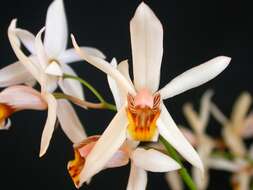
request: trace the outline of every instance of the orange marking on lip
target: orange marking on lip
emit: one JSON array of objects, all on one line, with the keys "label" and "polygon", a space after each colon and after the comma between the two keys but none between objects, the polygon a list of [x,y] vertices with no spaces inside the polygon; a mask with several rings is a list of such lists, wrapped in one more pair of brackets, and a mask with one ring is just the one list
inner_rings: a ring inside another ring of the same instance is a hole
[{"label": "orange marking on lip", "polygon": [[[1,104],[0,102],[0,123],[1,123],[11,115],[14,111],[14,109],[9,106],[5,104]],[[0,126],[1,128],[1,124]]]}]

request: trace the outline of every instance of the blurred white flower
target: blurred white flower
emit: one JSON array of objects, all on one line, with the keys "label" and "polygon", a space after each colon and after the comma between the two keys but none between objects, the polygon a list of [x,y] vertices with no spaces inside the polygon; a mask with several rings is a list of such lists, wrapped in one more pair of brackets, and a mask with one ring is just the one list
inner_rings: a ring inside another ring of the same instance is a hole
[{"label": "blurred white flower", "polygon": [[214,78],[227,67],[231,59],[224,56],[217,57],[203,64],[193,68],[176,77],[167,85],[158,91],[160,76],[160,70],[163,51],[163,30],[160,22],[149,7],[145,3],[141,3],[137,9],[135,14],[130,24],[133,63],[134,85],[128,76],[124,75],[129,72],[127,62],[123,62],[119,69],[125,69],[122,73],[117,69],[111,67],[109,63],[97,57],[92,56],[79,48],[73,36],[72,37],[73,44],[80,57],[104,72],[114,79],[120,89],[120,99],[124,106],[120,108],[118,112],[109,125],[87,158],[84,171],[81,175],[84,182],[102,169],[104,165],[107,161],[122,144],[126,138],[138,141],[156,141],[159,134],[165,138],[185,159],[198,168],[203,172],[203,165],[197,153],[186,139],[178,128],[162,101],[163,100],[174,96],[190,89],[198,86]]}]

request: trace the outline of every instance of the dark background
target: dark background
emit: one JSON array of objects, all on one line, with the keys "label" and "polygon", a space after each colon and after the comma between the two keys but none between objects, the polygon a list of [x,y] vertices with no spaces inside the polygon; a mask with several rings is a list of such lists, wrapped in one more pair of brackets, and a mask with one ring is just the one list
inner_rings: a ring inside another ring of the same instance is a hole
[{"label": "dark background", "polygon": [[[166,102],[167,106],[177,123],[187,124],[182,115],[181,106],[188,101],[193,101],[197,109],[200,96],[209,88],[215,89],[215,94],[214,100],[228,116],[234,101],[241,91],[246,90],[252,93],[252,71],[253,53],[252,12],[250,4],[246,1],[212,0],[213,1],[151,0],[146,2],[154,11],[163,24],[164,30],[164,53],[161,76],[161,87],[177,75],[190,68],[216,56],[223,55],[233,57],[230,65],[222,74],[207,84],[171,99]],[[67,161],[72,158],[72,145],[60,129],[55,130],[47,155],[40,159],[38,155],[41,135],[47,112],[23,111],[12,116],[13,127],[8,131],[0,131],[0,190],[27,189],[46,190],[57,189],[66,190],[75,189],[66,169]],[[140,1],[128,0],[103,1],[98,0],[87,1],[83,0],[65,0],[65,7],[68,19],[69,31],[75,35],[80,45],[93,46],[103,51],[110,61],[113,56],[120,60],[131,58],[129,27],[129,22]],[[12,18],[18,18],[18,25],[36,34],[44,25],[47,8],[51,1],[47,0],[40,1],[16,0],[9,0],[0,5],[0,52],[1,56],[0,64],[1,68],[15,61],[16,57],[10,47],[7,36],[7,28]],[[103,171],[94,178],[89,186],[83,186],[82,189],[125,189],[129,173],[129,167]],[[78,108],[81,119],[89,135],[101,133],[114,115],[109,111],[84,111]],[[78,68],[77,73],[96,87],[108,100],[112,101],[112,97],[108,88],[105,75],[89,65],[82,63],[73,63],[73,68]],[[229,174],[222,172],[216,172],[212,171],[210,189],[229,189]],[[148,189],[168,189],[162,174],[149,174]],[[213,120],[208,130],[212,135],[218,135],[219,127]],[[90,100],[96,100],[88,91],[85,96]]]}]

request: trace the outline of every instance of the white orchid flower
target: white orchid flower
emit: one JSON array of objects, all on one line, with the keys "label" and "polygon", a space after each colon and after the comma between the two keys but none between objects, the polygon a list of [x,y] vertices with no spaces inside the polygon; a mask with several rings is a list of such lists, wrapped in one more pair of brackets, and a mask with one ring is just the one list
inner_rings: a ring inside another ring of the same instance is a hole
[{"label": "white orchid flower", "polygon": [[[68,40],[68,34],[67,21],[63,3],[63,0],[54,0],[50,5],[47,11],[46,21],[45,28],[45,34],[43,46],[44,46],[45,50],[44,54],[37,55],[36,48],[35,36],[28,31],[22,29],[16,28],[15,32],[19,39],[28,50],[31,54],[29,58],[33,59],[34,63],[38,65],[39,60],[42,56],[45,59],[41,67],[36,68],[43,71],[37,71],[40,72],[45,72],[48,78],[48,82],[47,87],[50,93],[57,88],[58,84],[65,94],[72,95],[84,100],[84,96],[81,84],[77,81],[69,79],[64,80],[60,80],[60,77],[65,73],[76,76],[75,71],[67,64],[81,60],[80,59],[73,49],[66,49]],[[24,66],[19,62],[15,62],[0,70],[0,87],[5,87],[7,86],[25,83],[30,83],[34,84],[34,78]],[[98,50],[94,48],[86,47],[81,47],[86,51],[94,55],[99,57],[104,58],[104,55]]]},{"label": "white orchid flower", "polygon": [[17,30],[16,29],[16,20],[13,20],[10,25],[8,29],[8,36],[12,47],[21,64],[27,69],[28,73],[34,78],[38,81],[41,87],[41,94],[48,106],[48,115],[46,123],[43,132],[41,141],[40,156],[42,156],[45,154],[48,147],[54,130],[56,120],[57,116],[63,130],[71,141],[74,143],[80,142],[85,134],[84,130],[72,106],[68,101],[64,100],[56,100],[54,96],[47,90],[47,86],[50,82],[52,78],[49,78],[45,72],[41,72],[43,67],[42,64],[47,62],[43,56],[44,51],[40,37],[40,32],[36,39],[36,53],[38,56],[38,60],[32,57],[27,57],[21,50],[19,46],[19,40],[16,34]]},{"label": "white orchid flower", "polygon": [[[197,153],[186,139],[178,128],[162,101],[166,99],[198,86],[214,78],[226,68],[230,62],[230,58],[222,56],[213,59],[199,66],[193,68],[185,72],[174,79],[159,91],[158,90],[160,78],[160,70],[163,51],[163,30],[160,22],[149,7],[145,3],[141,3],[137,9],[135,15],[131,21],[130,25],[133,62],[134,84],[126,77],[116,69],[114,69],[104,60],[90,55],[79,48],[72,34],[73,44],[80,57],[112,77],[117,83],[120,88],[121,98],[124,105],[118,112],[100,138],[87,158],[85,167],[81,175],[84,182],[103,168],[103,166],[114,153],[122,144],[127,137],[137,141],[156,141],[159,134],[165,138],[184,158],[202,171],[203,171],[203,165]],[[123,66],[126,68],[127,64]],[[125,73],[129,71],[125,70]]]}]

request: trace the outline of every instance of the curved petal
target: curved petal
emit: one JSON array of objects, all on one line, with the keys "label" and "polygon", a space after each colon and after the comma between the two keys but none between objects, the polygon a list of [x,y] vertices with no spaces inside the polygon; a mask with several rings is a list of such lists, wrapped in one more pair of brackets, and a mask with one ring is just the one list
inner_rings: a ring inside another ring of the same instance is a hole
[{"label": "curved petal", "polygon": [[[80,82],[76,80],[70,79],[59,80],[59,84],[62,90],[65,94],[74,96],[82,100],[86,99],[84,97],[84,95],[83,88]],[[62,68],[64,72],[65,73],[73,76],[77,76],[77,75],[73,69],[68,65],[64,64],[62,64]]]},{"label": "curved petal", "polygon": [[5,87],[20,84],[25,83],[35,78],[33,78],[33,77],[27,70],[20,62],[15,62],[15,63],[8,65],[0,70],[0,87]]},{"label": "curved petal", "polygon": [[35,64],[21,51],[19,44],[19,40],[18,40],[15,32],[17,19],[13,19],[10,24],[8,30],[8,35],[10,43],[13,49],[13,50],[20,61],[24,66],[38,82],[41,82],[41,76],[39,71]]},{"label": "curved petal", "polygon": [[209,158],[208,161],[208,166],[213,169],[218,170],[222,170],[232,172],[239,172],[239,171],[241,168],[241,166],[237,164],[233,161],[228,160],[223,158],[217,158],[213,157],[215,158]]},{"label": "curved petal", "polygon": [[32,54],[36,54],[34,45],[35,41],[35,36],[31,33],[29,31],[18,28],[14,31],[16,31],[16,34],[21,41],[24,45],[31,53]]},{"label": "curved petal", "polygon": [[205,130],[208,124],[210,117],[210,113],[211,99],[214,93],[213,90],[207,90],[203,95],[201,98],[200,114],[200,118],[203,126],[203,129],[201,130]]},{"label": "curved petal", "polygon": [[53,95],[48,93],[45,93],[45,98],[48,104],[48,111],[47,120],[42,134],[40,150],[40,157],[41,157],[45,154],[47,150],[53,133],[57,116],[57,102]]},{"label": "curved petal", "polygon": [[173,172],[168,172],[165,174],[165,178],[168,184],[171,188],[173,190],[183,190],[183,184],[180,176],[177,171],[171,171]]},{"label": "curved petal", "polygon": [[[61,53],[59,57],[58,56],[58,61],[61,63],[66,63],[64,64],[75,62],[81,61],[82,60],[78,54],[76,52],[74,48],[69,48],[71,49],[68,49]],[[101,59],[105,59],[106,58],[104,54],[99,50],[95,48],[89,47],[81,47],[79,48],[86,52],[90,55],[101,58]]]},{"label": "curved petal", "polygon": [[135,90],[123,75],[117,70],[111,67],[109,63],[102,59],[89,55],[84,51],[82,51],[76,42],[76,41],[73,35],[71,35],[72,42],[74,47],[81,58],[85,60],[92,65],[99,69],[105,73],[109,75],[120,85],[121,85],[125,92],[134,95],[136,94]]},{"label": "curved petal", "polygon": [[132,48],[133,65],[134,81],[135,86],[138,91],[144,88],[148,88],[152,93],[156,92],[159,86],[160,78],[160,71],[163,52],[163,30],[162,26],[160,22],[153,12],[146,4],[142,2],[138,7],[133,18],[130,23],[131,42]]},{"label": "curved petal", "polygon": [[223,56],[219,56],[204,63],[191,69],[186,71],[172,80],[164,87],[160,90],[160,92],[162,99],[166,99],[182,93],[190,89],[194,88],[203,84],[209,81],[214,78],[219,74],[228,66],[230,61],[231,61],[231,58]]},{"label": "curved petal", "polygon": [[128,60],[123,60],[125,61],[121,61],[118,65],[117,68],[120,72],[129,82],[130,84],[131,82],[131,84],[134,89],[134,84],[133,86],[132,81],[130,77],[129,70]]},{"label": "curved petal", "polygon": [[67,136],[72,142],[73,143],[79,143],[88,136],[85,134],[84,128],[81,123],[75,111],[70,103],[66,100],[57,100],[57,118],[58,118],[62,129]]},{"label": "curved petal", "polygon": [[147,185],[147,172],[141,168],[138,167],[133,164],[135,163],[131,163],[131,167],[130,174],[127,187],[127,190],[145,190]]},{"label": "curved petal", "polygon": [[133,161],[134,164],[138,167],[143,169],[147,171],[156,172],[166,172],[180,169],[181,167],[177,162],[168,156],[154,149],[150,149],[146,150],[142,148],[138,148],[132,153],[131,157]]},{"label": "curved petal", "polygon": [[45,48],[49,57],[52,58],[58,58],[59,55],[66,49],[68,37],[67,21],[64,8],[63,0],[54,0],[49,7],[47,13],[45,26],[46,26],[44,41]]},{"label": "curved petal", "polygon": [[88,180],[93,176],[104,168],[107,162],[111,159],[114,154],[121,146],[124,142],[126,138],[126,130],[128,122],[126,117],[125,108],[123,107],[115,116],[98,141],[88,156],[84,167],[80,175],[80,185],[81,185]]},{"label": "curved petal", "polygon": [[[117,109],[118,110],[120,109],[122,105],[123,105],[121,101],[122,101],[120,93],[120,91],[117,84],[114,79],[112,79],[108,74],[107,76],[107,80],[111,91],[113,95],[114,99]],[[117,62],[115,58],[113,58],[111,62],[111,66],[116,69],[117,67]]]},{"label": "curved petal", "polygon": [[17,111],[25,109],[39,110],[43,110],[47,109],[47,104],[41,95],[38,91],[30,87],[22,85],[18,85],[16,86],[12,86],[5,89],[0,93],[0,103],[4,103],[10,106]]},{"label": "curved petal", "polygon": [[183,135],[181,131],[179,129],[164,105],[163,103],[161,114],[157,121],[157,125],[160,135],[164,137],[183,157],[193,165],[199,169],[200,169],[203,174],[203,165],[201,160],[198,154],[195,150]]}]

